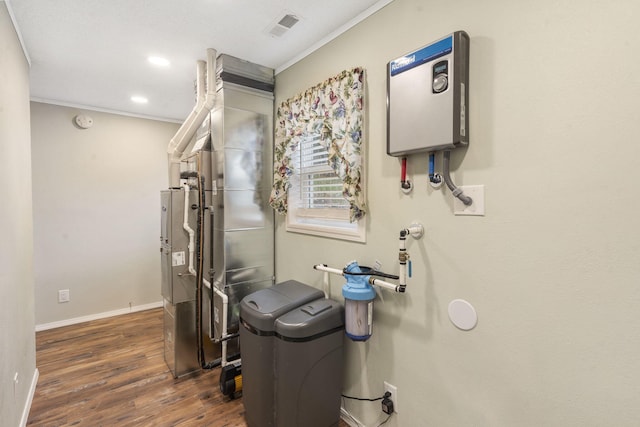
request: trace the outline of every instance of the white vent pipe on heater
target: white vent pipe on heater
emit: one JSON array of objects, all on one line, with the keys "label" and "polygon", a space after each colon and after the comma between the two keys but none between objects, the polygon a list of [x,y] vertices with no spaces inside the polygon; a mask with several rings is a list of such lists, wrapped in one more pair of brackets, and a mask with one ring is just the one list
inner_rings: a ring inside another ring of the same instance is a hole
[{"label": "white vent pipe on heater", "polygon": [[194,259],[195,247],[195,233],[193,229],[189,226],[188,221],[188,213],[189,203],[190,187],[186,182],[183,186],[185,194],[184,199],[183,229],[188,233],[189,237],[188,249],[189,253],[188,262],[188,272],[192,275],[196,276],[196,271],[193,265]]},{"label": "white vent pipe on heater", "polygon": [[206,92],[203,97],[204,67],[204,61],[198,61],[197,72],[197,95],[196,104],[191,112],[185,121],[171,140],[167,150],[168,154],[169,182],[169,187],[174,188],[179,187],[180,177],[180,161],[185,149],[191,141],[197,129],[202,123],[213,107],[215,102],[216,92],[216,60],[217,52],[213,49],[207,49],[206,76]]}]

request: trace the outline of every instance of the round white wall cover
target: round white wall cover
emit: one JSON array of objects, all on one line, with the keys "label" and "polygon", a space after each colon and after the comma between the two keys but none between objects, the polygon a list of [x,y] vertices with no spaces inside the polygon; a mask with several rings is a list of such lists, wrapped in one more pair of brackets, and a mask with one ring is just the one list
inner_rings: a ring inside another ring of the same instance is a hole
[{"label": "round white wall cover", "polygon": [[87,116],[83,114],[78,114],[80,115],[75,116],[74,120],[77,126],[83,129],[87,129],[91,127],[93,124],[93,119],[89,116]]},{"label": "round white wall cover", "polygon": [[449,317],[452,323],[459,329],[467,331],[473,329],[477,323],[477,314],[473,306],[465,300],[459,299],[449,302],[448,311]]}]

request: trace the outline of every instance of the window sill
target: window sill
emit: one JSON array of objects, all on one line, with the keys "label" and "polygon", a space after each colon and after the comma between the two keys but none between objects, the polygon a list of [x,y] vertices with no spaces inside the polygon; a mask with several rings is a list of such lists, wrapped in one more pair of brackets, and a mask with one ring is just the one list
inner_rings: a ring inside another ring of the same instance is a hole
[{"label": "window sill", "polygon": [[350,229],[336,226],[308,223],[292,222],[287,214],[286,227],[286,231],[323,237],[350,241],[362,243],[366,243],[366,229],[365,225],[366,218],[359,221],[357,227]]}]

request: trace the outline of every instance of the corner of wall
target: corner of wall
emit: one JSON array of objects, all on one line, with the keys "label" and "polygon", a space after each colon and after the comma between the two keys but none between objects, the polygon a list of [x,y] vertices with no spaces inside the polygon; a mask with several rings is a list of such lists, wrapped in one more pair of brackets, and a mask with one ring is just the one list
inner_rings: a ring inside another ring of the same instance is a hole
[{"label": "corner of wall", "polygon": [[25,427],[27,423],[30,411],[38,380],[39,376],[39,370],[36,368],[34,371],[26,402],[23,409],[20,423],[20,427]]}]

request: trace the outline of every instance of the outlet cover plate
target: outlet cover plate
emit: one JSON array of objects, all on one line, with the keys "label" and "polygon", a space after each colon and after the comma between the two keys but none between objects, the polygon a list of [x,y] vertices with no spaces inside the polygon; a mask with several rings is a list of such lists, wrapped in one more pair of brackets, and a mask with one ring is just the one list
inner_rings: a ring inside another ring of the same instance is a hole
[{"label": "outlet cover plate", "polygon": [[392,393],[390,398],[393,402],[394,413],[398,413],[398,396],[397,387],[393,385],[392,385],[385,381],[384,384],[384,393],[388,392]]},{"label": "outlet cover plate", "polygon": [[462,186],[458,187],[463,191],[463,194],[472,198],[472,205],[467,206],[455,196],[454,199],[454,215],[479,216],[485,216],[484,185],[470,185],[468,186]]},{"label": "outlet cover plate", "polygon": [[70,293],[68,289],[64,290],[59,290],[58,293],[58,302],[60,303],[69,302],[70,300]]}]

